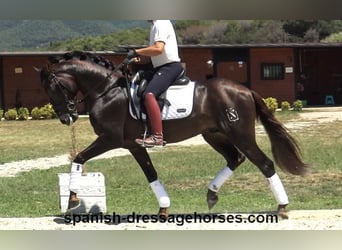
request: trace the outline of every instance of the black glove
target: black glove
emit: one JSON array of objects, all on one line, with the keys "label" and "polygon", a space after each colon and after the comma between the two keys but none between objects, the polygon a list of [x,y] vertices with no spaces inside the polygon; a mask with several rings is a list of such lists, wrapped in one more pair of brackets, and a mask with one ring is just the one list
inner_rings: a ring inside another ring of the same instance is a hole
[{"label": "black glove", "polygon": [[134,49],[130,50],[129,50],[126,57],[129,61],[130,60],[134,58],[138,57],[138,55]]}]

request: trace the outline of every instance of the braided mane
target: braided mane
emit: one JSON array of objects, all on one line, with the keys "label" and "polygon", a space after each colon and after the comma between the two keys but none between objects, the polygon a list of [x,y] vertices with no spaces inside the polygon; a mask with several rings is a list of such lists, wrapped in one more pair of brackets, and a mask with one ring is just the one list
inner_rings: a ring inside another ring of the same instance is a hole
[{"label": "braided mane", "polygon": [[114,70],[115,69],[115,65],[110,61],[102,56],[93,54],[88,52],[78,51],[71,51],[73,52],[68,52],[64,54],[61,56],[50,56],[48,57],[48,61],[52,64],[56,64],[65,61],[71,60],[75,58],[79,59],[80,60],[88,61],[102,66],[110,70]]}]

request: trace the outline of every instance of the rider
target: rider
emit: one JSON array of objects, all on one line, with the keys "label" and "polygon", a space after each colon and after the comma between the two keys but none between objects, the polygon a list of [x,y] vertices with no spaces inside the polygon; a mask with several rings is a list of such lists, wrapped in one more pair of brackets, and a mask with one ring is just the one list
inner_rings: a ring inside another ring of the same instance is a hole
[{"label": "rider", "polygon": [[150,45],[147,47],[128,51],[127,58],[132,59],[139,56],[147,56],[151,58],[154,71],[152,78],[142,96],[142,98],[149,120],[151,131],[151,135],[144,139],[136,139],[135,142],[144,147],[162,146],[164,145],[163,134],[163,130],[160,109],[157,102],[156,97],[166,90],[179,75],[182,70],[182,64],[181,66],[178,50],[178,46],[175,32],[172,23],[168,20],[154,20],[149,22],[151,23],[150,36]]}]

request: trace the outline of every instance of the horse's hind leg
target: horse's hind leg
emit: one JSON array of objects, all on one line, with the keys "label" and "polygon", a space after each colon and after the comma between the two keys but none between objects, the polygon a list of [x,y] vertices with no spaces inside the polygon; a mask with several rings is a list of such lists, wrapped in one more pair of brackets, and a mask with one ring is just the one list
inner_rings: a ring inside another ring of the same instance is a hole
[{"label": "horse's hind leg", "polygon": [[234,145],[230,143],[228,137],[220,133],[215,133],[209,132],[203,134],[203,137],[208,143],[210,145],[226,159],[227,164],[212,180],[208,185],[207,200],[208,208],[210,209],[215,206],[218,201],[218,197],[217,193],[221,187],[229,178],[233,173],[233,172],[245,159],[244,155],[241,154]]},{"label": "horse's hind leg", "polygon": [[271,190],[275,198],[278,203],[278,215],[283,218],[288,218],[287,214],[285,209],[289,202],[287,194],[281,180],[275,170],[273,161],[266,156],[259,147],[256,143],[254,136],[249,136],[247,132],[246,134],[240,134],[239,140],[237,138],[235,144],[244,155],[254,164],[255,164],[267,179],[269,182]]}]

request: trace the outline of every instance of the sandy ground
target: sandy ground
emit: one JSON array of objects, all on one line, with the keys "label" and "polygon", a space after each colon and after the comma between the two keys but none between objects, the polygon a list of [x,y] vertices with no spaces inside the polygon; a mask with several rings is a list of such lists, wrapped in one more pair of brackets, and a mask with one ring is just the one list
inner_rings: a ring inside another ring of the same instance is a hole
[{"label": "sandy ground", "polygon": [[[249,214],[242,214],[244,219],[242,223],[214,222],[209,223],[190,220],[181,226],[182,217],[186,215],[178,215],[177,221],[162,222],[152,223],[151,221],[147,222],[133,223],[92,223],[82,222],[74,225],[65,223],[64,217],[17,218],[0,218],[0,229],[9,230],[92,230],[96,229],[105,230],[205,230],[250,230],[314,230],[342,230],[342,209],[335,210],[321,210],[289,211],[289,220],[281,220],[276,223],[252,223],[247,221]],[[0,177],[12,177],[21,172],[36,169],[44,169],[61,166],[69,163],[68,155],[63,155],[50,158],[43,158],[0,164]],[[342,107],[336,107],[332,108],[325,108],[315,109],[315,112],[301,113],[301,120],[291,121],[285,124],[290,129],[299,129],[319,123],[338,120],[342,121]],[[96,158],[107,158],[129,154],[128,151],[123,149],[117,149],[108,152]],[[205,142],[201,136],[198,136],[177,144],[178,145],[188,146],[201,144]],[[257,133],[263,133],[262,127],[257,127]],[[223,214],[219,216],[236,216],[233,214]]]}]

